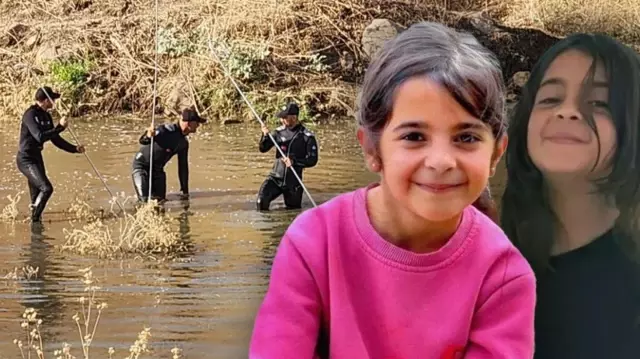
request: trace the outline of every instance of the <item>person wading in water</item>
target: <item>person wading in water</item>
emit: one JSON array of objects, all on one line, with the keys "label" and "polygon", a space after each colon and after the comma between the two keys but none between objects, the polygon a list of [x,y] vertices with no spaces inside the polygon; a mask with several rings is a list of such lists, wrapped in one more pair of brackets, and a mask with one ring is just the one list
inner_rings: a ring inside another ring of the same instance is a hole
[{"label": "person wading in water", "polygon": [[[267,211],[272,201],[282,194],[287,209],[296,209],[301,208],[303,189],[291,171],[292,167],[301,179],[304,168],[314,167],[318,160],[318,148],[315,135],[298,121],[299,107],[294,103],[289,103],[276,116],[281,119],[282,125],[270,134],[287,157],[282,157],[279,151],[276,151],[276,158],[272,170],[263,183],[258,193],[257,206],[257,211]],[[261,138],[259,144],[259,151],[266,154],[274,145],[268,135],[270,130],[263,125]]]},{"label": "person wading in water", "polygon": [[174,155],[178,154],[178,163],[180,187],[183,199],[187,199],[189,194],[188,182],[189,178],[188,157],[189,142],[186,137],[188,134],[195,133],[200,124],[207,122],[192,109],[185,109],[182,113],[182,117],[178,123],[160,125],[155,128],[150,128],[140,137],[139,141],[141,148],[135,155],[132,166],[132,176],[134,187],[139,201],[147,203],[149,192],[149,184],[151,153],[151,138],[154,137],[153,148],[152,184],[151,197],[155,200],[162,201],[166,200],[166,174],[163,168]]},{"label": "person wading in water", "polygon": [[46,174],[42,153],[45,142],[50,141],[57,147],[69,153],[84,153],[84,147],[73,145],[59,135],[69,126],[65,115],[61,118],[58,124],[54,126],[53,120],[49,112],[54,106],[54,101],[61,97],[59,93],[55,93],[50,87],[46,86],[38,89],[35,96],[36,103],[30,106],[22,116],[19,140],[19,147],[16,158],[17,166],[20,172],[27,178],[29,187],[31,215],[32,222],[37,223],[41,221],[41,216],[53,192],[53,187]]}]

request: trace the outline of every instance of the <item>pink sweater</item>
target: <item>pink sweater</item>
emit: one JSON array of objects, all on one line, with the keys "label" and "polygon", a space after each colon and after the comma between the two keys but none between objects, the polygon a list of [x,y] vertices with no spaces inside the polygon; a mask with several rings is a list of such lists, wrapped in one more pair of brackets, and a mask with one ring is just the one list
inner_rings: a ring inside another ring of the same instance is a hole
[{"label": "pink sweater", "polygon": [[427,254],[417,254],[397,247],[380,237],[370,222],[366,207],[366,187],[356,191],[338,196],[316,208],[305,211],[294,220],[283,237],[274,260],[269,288],[257,315],[250,347],[249,359],[302,359],[325,358],[348,359],[529,359],[533,357],[534,333],[535,279],[530,266],[509,241],[501,229],[487,217],[471,206],[465,210],[458,230],[441,250]]}]

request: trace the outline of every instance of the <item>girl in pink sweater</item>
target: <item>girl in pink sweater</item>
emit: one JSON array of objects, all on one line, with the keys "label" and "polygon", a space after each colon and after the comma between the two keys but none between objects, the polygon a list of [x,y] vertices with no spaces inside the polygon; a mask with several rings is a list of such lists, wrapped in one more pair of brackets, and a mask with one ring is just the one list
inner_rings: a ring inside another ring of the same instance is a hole
[{"label": "girl in pink sweater", "polygon": [[[302,359],[325,358],[350,359],[530,359],[533,353],[533,317],[535,302],[535,280],[531,268],[495,223],[472,204],[480,199],[506,146],[503,85],[500,67],[494,56],[471,36],[435,23],[421,23],[413,26],[386,44],[370,65],[365,76],[359,105],[357,137],[364,151],[367,168],[380,174],[380,182],[337,197],[298,216],[285,233],[274,260],[269,288],[257,315],[249,355],[253,359]],[[475,203],[484,209],[487,203]]]}]

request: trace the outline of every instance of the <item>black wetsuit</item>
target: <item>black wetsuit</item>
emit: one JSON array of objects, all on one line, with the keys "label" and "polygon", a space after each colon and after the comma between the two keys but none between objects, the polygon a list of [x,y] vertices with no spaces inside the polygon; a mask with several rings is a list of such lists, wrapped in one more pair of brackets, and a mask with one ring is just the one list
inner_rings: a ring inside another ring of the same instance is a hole
[{"label": "black wetsuit", "polygon": [[37,105],[32,105],[25,112],[22,118],[19,142],[19,147],[16,158],[17,166],[21,173],[27,177],[29,188],[32,212],[32,220],[36,222],[40,220],[41,215],[45,208],[47,203],[53,192],[53,187],[47,176],[43,159],[42,154],[44,143],[50,140],[55,146],[69,153],[78,153],[76,146],[63,139],[60,134],[65,128],[58,124],[54,126],[52,117],[47,111]]},{"label": "black wetsuit", "polygon": [[[268,210],[271,202],[282,194],[287,208],[301,208],[303,189],[291,171],[292,167],[301,179],[303,169],[315,166],[318,160],[318,148],[315,135],[300,123],[292,128],[282,126],[274,130],[271,134],[286,156],[290,158],[292,164],[291,168],[287,168],[281,158],[280,152],[276,151],[276,158],[271,172],[261,186],[257,200],[257,209],[263,211]],[[259,143],[260,152],[265,153],[274,146],[269,136],[263,134]]]},{"label": "black wetsuit", "polygon": [[[189,193],[188,184],[189,175],[188,162],[188,155],[189,143],[178,124],[165,124],[157,127],[153,141],[152,199],[161,200],[166,200],[166,174],[164,170],[164,166],[174,155],[178,154],[178,161],[180,188],[181,192],[186,195]],[[132,168],[132,177],[135,190],[140,201],[147,201],[149,193],[150,147],[151,139],[145,133],[140,137],[139,142],[142,146],[134,157]]]}]

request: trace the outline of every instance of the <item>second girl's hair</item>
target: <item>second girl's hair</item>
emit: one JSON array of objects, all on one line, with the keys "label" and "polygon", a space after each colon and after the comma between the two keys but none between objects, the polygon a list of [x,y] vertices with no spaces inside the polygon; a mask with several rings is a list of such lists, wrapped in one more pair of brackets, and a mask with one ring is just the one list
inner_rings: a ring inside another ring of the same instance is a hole
[{"label": "second girl's hair", "polygon": [[[457,31],[439,23],[429,22],[421,22],[412,26],[384,45],[369,66],[366,72],[358,105],[357,122],[364,130],[371,148],[364,148],[368,153],[377,153],[380,135],[391,115],[396,91],[405,81],[417,77],[426,77],[442,85],[468,113],[481,120],[490,127],[495,138],[499,139],[505,131],[505,93],[500,64],[495,55],[481,44],[470,34]],[[496,221],[495,206],[487,189],[473,205]]]}]

